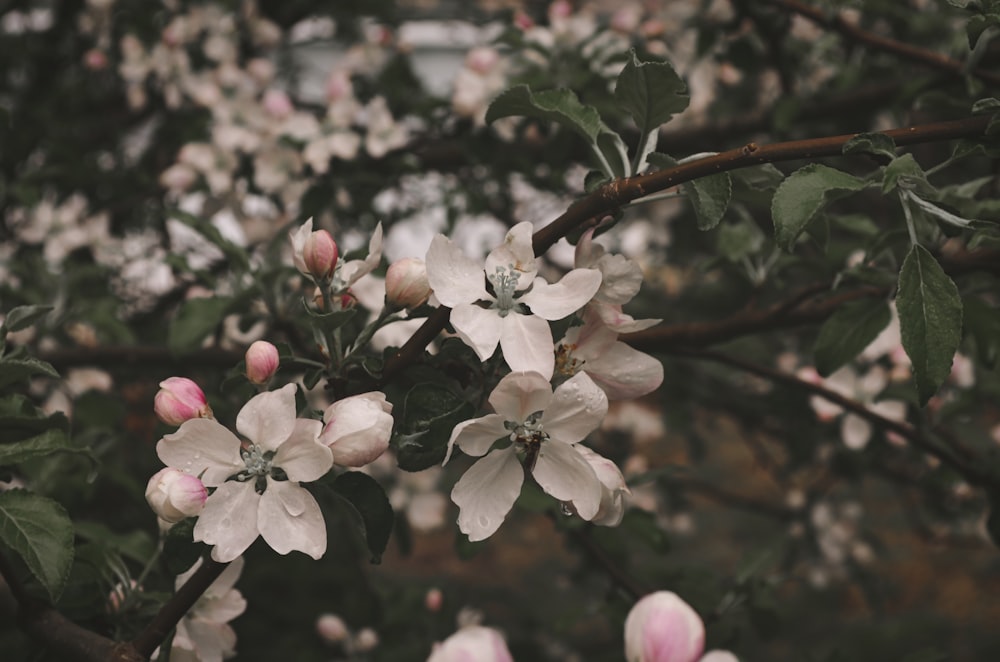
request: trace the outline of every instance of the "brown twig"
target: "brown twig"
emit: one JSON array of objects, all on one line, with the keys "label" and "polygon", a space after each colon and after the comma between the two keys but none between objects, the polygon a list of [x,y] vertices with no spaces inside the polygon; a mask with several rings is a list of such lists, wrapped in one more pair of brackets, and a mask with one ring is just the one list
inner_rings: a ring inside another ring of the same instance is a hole
[{"label": "brown twig", "polygon": [[[592,219],[598,218],[642,197],[671,188],[685,182],[709,175],[767,163],[835,156],[840,155],[844,145],[858,134],[847,134],[830,137],[783,142],[763,146],[751,143],[738,148],[645,175],[615,180],[573,204],[567,211],[532,236],[535,255],[542,255],[561,238]],[[882,132],[890,137],[900,146],[982,136],[991,120],[991,116],[985,115],[956,120],[919,125]],[[388,381],[422,353],[425,347],[446,325],[450,309],[441,306],[396,354],[387,358],[381,383]]]},{"label": "brown twig", "polygon": [[186,582],[177,591],[136,638],[131,642],[131,646],[145,659],[161,644],[170,632],[225,569],[229,564],[217,562],[206,556],[202,564]]},{"label": "brown twig", "polygon": [[915,447],[940,460],[960,473],[970,482],[977,485],[989,485],[995,482],[994,476],[988,471],[981,468],[976,464],[955,455],[950,447],[941,445],[927,438],[911,425],[884,417],[863,404],[820,385],[803,380],[794,375],[711,350],[668,348],[668,352],[679,357],[708,360],[730,366],[765,378],[773,382],[784,384],[820,397],[834,403],[873,424],[895,433],[909,441]]},{"label": "brown twig", "polygon": [[762,0],[767,4],[802,16],[822,27],[836,32],[848,39],[863,44],[871,49],[889,53],[926,66],[955,75],[962,76],[968,74],[995,85],[1000,85],[1000,74],[982,68],[968,69],[965,63],[933,51],[868,32],[847,20],[840,14],[828,15],[821,10],[796,0]]}]

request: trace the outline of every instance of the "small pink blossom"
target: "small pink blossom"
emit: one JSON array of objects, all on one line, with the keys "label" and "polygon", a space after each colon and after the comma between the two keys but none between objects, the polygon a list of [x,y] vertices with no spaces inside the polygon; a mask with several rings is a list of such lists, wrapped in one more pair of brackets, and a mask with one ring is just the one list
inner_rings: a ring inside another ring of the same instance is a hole
[{"label": "small pink blossom", "polygon": [[705,635],[703,622],[695,610],[677,595],[668,591],[659,591],[641,598],[628,614],[625,624],[625,655],[627,662],[696,662],[703,652]]},{"label": "small pink blossom", "polygon": [[188,517],[196,516],[201,512],[207,498],[207,489],[199,478],[176,469],[166,467],[152,476],[148,482],[145,497],[150,506],[160,519],[168,523],[176,523]]},{"label": "small pink blossom", "polygon": [[245,355],[246,375],[249,381],[258,385],[264,384],[270,380],[279,366],[279,356],[277,348],[269,342],[262,340],[256,340],[247,350]]},{"label": "small pink blossom", "polygon": [[424,303],[428,298],[431,292],[427,274],[427,270],[423,260],[411,257],[398,260],[390,265],[387,271],[385,280],[386,300],[391,304],[405,308],[414,308]]},{"label": "small pink blossom", "polygon": [[203,392],[197,384],[190,379],[179,377],[170,377],[159,384],[160,388],[154,399],[154,412],[160,420],[169,425],[180,425],[188,420],[196,418],[212,418],[212,411]]},{"label": "small pink blossom", "polygon": [[512,657],[501,634],[495,629],[477,625],[473,625],[461,629],[449,637],[443,642],[435,645],[427,662],[462,662],[474,660],[478,662],[514,662]]}]

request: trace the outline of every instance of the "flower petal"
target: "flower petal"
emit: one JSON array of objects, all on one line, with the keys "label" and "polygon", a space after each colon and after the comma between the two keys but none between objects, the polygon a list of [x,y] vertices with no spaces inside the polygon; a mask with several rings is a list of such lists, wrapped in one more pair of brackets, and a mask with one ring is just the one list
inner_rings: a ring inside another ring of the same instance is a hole
[{"label": "flower petal", "polygon": [[268,486],[261,498],[259,512],[260,532],[267,544],[280,554],[286,554],[293,550],[300,551],[318,560],[326,552],[327,538],[325,523],[319,505],[311,494],[297,484],[290,481],[276,481],[268,480]]},{"label": "flower petal", "polygon": [[582,519],[590,521],[597,514],[601,504],[602,486],[594,470],[584,457],[574,449],[572,445],[555,439],[551,439],[541,443],[532,474],[544,491],[560,501],[571,502]]},{"label": "flower petal", "polygon": [[239,412],[236,423],[237,430],[249,440],[266,450],[276,451],[279,447],[292,433],[295,427],[296,415],[295,393],[296,384],[288,384],[278,390],[262,393],[252,398]]},{"label": "flower petal", "polygon": [[311,216],[305,223],[296,230],[289,233],[289,237],[292,248],[293,261],[297,270],[304,275],[309,276],[308,268],[305,264],[303,257],[303,252],[306,241],[312,233],[313,221]]},{"label": "flower petal", "polygon": [[512,312],[500,320],[499,326],[500,334],[499,342],[506,362],[513,371],[540,373],[547,381],[553,375],[555,358],[553,338],[548,322],[541,318],[533,315],[523,315]]},{"label": "flower petal", "polygon": [[582,368],[607,395],[609,399],[633,399],[656,390],[663,382],[663,367],[660,361],[649,355],[635,349],[622,342],[616,341],[603,354],[585,359]]},{"label": "flower petal", "polygon": [[676,594],[666,591],[658,591],[642,598],[633,607],[626,619],[624,637],[627,662],[695,662],[703,652],[705,635],[704,626],[697,612]]},{"label": "flower petal", "polygon": [[233,433],[213,419],[190,419],[182,424],[175,433],[166,435],[157,443],[157,456],[167,465],[199,477],[206,486],[212,487],[220,485],[234,474],[245,468],[245,464],[240,456],[240,441]]},{"label": "flower petal", "polygon": [[552,402],[543,414],[541,420],[543,428],[550,437],[568,443],[575,443],[583,439],[591,432],[599,426],[607,412],[608,406],[607,396],[590,378],[586,373],[580,372],[555,389]]},{"label": "flower petal", "polygon": [[643,272],[636,262],[622,255],[616,254],[605,254],[592,266],[597,268],[602,274],[602,283],[598,292],[595,296],[602,301],[614,304],[623,304],[631,301],[638,292],[643,281]]},{"label": "flower petal", "polygon": [[330,449],[319,442],[319,435],[322,429],[322,422],[308,419],[297,419],[293,433],[278,449],[272,461],[273,465],[282,469],[291,481],[309,482],[318,479],[327,473],[332,466],[333,461]]},{"label": "flower petal", "polygon": [[561,319],[581,308],[591,300],[601,285],[601,273],[593,269],[575,269],[567,273],[558,283],[550,284],[540,278],[535,279],[532,289],[516,300],[529,306],[534,314],[551,321]]},{"label": "flower petal", "polygon": [[497,413],[503,416],[504,420],[523,422],[530,415],[536,412],[545,410],[549,406],[552,396],[552,388],[548,380],[543,375],[536,372],[512,372],[501,379],[489,397],[489,403]]},{"label": "flower petal", "polygon": [[224,563],[232,561],[245,552],[258,536],[258,503],[261,497],[255,491],[253,482],[242,482],[230,481],[222,484],[209,496],[193,530],[193,539],[213,546],[212,559]]},{"label": "flower petal", "polygon": [[383,232],[381,223],[378,223],[369,241],[368,254],[364,259],[352,260],[342,264],[337,275],[342,289],[347,289],[362,277],[375,269],[381,261]]},{"label": "flower petal", "polygon": [[454,308],[460,304],[470,304],[488,297],[485,287],[485,274],[481,264],[465,255],[457,245],[443,235],[437,235],[433,239],[426,255],[425,261],[429,283],[438,301],[444,305]]},{"label": "flower petal", "polygon": [[450,439],[445,463],[447,463],[455,444],[458,444],[462,451],[468,455],[478,457],[486,454],[497,440],[510,435],[504,425],[505,418],[498,414],[490,414],[483,417],[462,422],[455,426]]},{"label": "flower petal", "polygon": [[467,534],[470,541],[485,540],[499,528],[519,495],[524,478],[523,469],[512,447],[494,451],[476,462],[462,477],[454,487],[451,494],[452,499],[460,508],[458,523],[461,531]]},{"label": "flower petal", "polygon": [[450,321],[456,332],[463,341],[476,352],[481,361],[486,361],[494,352],[500,340],[501,334],[501,326],[500,319],[496,311],[491,309],[484,309],[474,305],[457,304],[450,313]]},{"label": "flower petal", "polygon": [[498,267],[506,269],[512,267],[519,278],[515,290],[519,291],[527,288],[535,277],[537,272],[537,264],[532,245],[533,225],[526,221],[516,225],[507,232],[504,243],[490,252],[485,261],[485,273],[489,275],[494,274]]},{"label": "flower petal", "polygon": [[841,421],[841,434],[844,445],[853,450],[861,450],[866,446],[870,439],[872,431],[871,424],[866,420],[852,413],[847,413]]}]

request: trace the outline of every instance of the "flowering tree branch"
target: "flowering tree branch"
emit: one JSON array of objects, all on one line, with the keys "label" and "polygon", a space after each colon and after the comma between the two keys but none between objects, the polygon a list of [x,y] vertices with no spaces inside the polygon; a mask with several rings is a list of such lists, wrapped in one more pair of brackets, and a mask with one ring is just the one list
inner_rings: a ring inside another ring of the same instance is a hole
[{"label": "flowering tree branch", "polygon": [[[764,145],[750,143],[738,148],[644,175],[614,180],[573,204],[567,211],[533,235],[533,246],[536,257],[542,255],[560,239],[579,227],[596,222],[603,216],[636,200],[704,176],[767,163],[837,156],[841,155],[843,146],[858,134],[847,134],[831,137],[791,141]],[[991,116],[983,115],[957,120],[918,125],[883,132],[900,146],[982,136],[991,121]],[[382,384],[390,380],[421,355],[425,348],[447,324],[450,309],[442,306],[436,310],[398,352],[387,359],[383,372]]]}]

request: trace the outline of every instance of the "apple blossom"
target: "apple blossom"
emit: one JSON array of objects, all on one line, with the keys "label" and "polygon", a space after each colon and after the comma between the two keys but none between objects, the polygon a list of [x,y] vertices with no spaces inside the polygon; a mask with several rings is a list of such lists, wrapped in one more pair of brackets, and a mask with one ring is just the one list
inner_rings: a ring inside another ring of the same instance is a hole
[{"label": "apple blossom", "polygon": [[324,427],[318,441],[331,449],[334,464],[347,467],[360,467],[374,461],[385,452],[388,447],[393,425],[392,406],[382,392],[370,392],[342,399],[329,406],[324,413]]},{"label": "apple blossom", "polygon": [[264,384],[270,380],[279,366],[279,356],[277,348],[268,341],[258,340],[250,345],[245,354],[246,374],[249,381],[255,384]]},{"label": "apple blossom", "polygon": [[196,516],[201,512],[207,497],[207,490],[201,481],[195,476],[167,466],[152,476],[148,482],[145,494],[145,498],[158,517],[168,523],[176,523],[188,517]]},{"label": "apple blossom", "polygon": [[325,613],[318,617],[315,625],[317,633],[327,644],[339,644],[348,640],[350,636],[350,632],[346,624],[340,616],[330,613]]},{"label": "apple blossom", "polygon": [[567,376],[582,371],[587,373],[605,392],[611,400],[633,399],[656,390],[663,382],[663,368],[661,362],[649,355],[634,349],[625,343],[618,341],[618,333],[606,325],[598,312],[588,306],[582,326],[571,327],[556,347],[556,372]]},{"label": "apple blossom", "polygon": [[659,591],[642,597],[631,609],[625,621],[625,655],[627,662],[696,662],[703,652],[705,633],[703,622],[695,610],[673,592]]},{"label": "apple blossom", "polygon": [[615,463],[581,444],[573,446],[590,465],[601,484],[602,489],[600,506],[598,512],[590,521],[594,524],[604,526],[616,526],[621,523],[625,510],[625,495],[631,494],[621,471]]},{"label": "apple blossom", "polygon": [[[513,371],[536,371],[549,380],[554,370],[553,340],[551,330],[547,322],[564,318],[579,309],[590,300],[601,285],[600,272],[590,269],[573,269],[557,283],[551,285],[541,278],[536,278],[536,265],[531,242],[532,226],[528,221],[512,227],[503,244],[488,254],[483,267],[468,257],[449,239],[441,235],[435,236],[427,253],[428,278],[435,296],[441,304],[451,307],[450,321],[459,337],[476,352],[481,361],[486,361],[500,345],[505,360]],[[493,291],[488,293],[483,280],[483,272]]]},{"label": "apple blossom", "polygon": [[574,259],[574,266],[578,268],[598,269],[602,276],[601,286],[587,306],[588,311],[594,311],[605,325],[619,333],[625,333],[639,331],[658,324],[662,320],[658,319],[637,320],[622,312],[622,305],[632,300],[638,292],[643,281],[643,274],[638,264],[622,255],[607,253],[603,246],[593,240],[594,228],[586,231],[577,243]]},{"label": "apple blossom", "polygon": [[[524,456],[526,467],[543,490],[560,501],[571,503],[581,518],[591,521],[598,513],[601,505],[602,485],[593,468],[573,446],[599,425],[607,411],[608,401],[603,391],[584,373],[577,374],[553,391],[547,379],[537,372],[513,372],[502,378],[488,399],[495,413],[460,423],[453,429],[445,462],[449,459],[455,445],[471,456],[486,456],[476,462],[455,485],[451,497],[460,508],[459,527],[473,541],[484,540],[498,529],[520,493],[525,473],[518,458]],[[508,446],[491,451],[495,441],[505,437],[511,442]]]},{"label": "apple blossom", "polygon": [[[346,261],[334,259],[335,264],[332,268],[330,289],[332,293],[342,294],[361,277],[371,272],[381,262],[382,248],[382,227],[380,222],[376,227],[369,242],[367,258]],[[312,228],[314,223],[310,217],[299,229],[289,233],[295,266],[303,275],[315,277],[306,263],[304,255],[308,239],[314,234]]]},{"label": "apple blossom", "polygon": [[[234,588],[243,568],[244,561],[241,557],[234,560],[207,589],[177,625],[170,652],[170,660],[176,662],[219,662],[235,654],[236,634],[228,623],[245,611],[247,603],[240,592]],[[202,564],[200,558],[190,569],[176,578],[175,590],[179,590]]]},{"label": "apple blossom", "polygon": [[169,425],[180,425],[188,420],[198,418],[212,418],[212,411],[201,388],[192,380],[181,377],[171,377],[159,383],[160,389],[154,397],[154,412],[160,420]]},{"label": "apple blossom", "polygon": [[190,419],[173,434],[167,435],[157,443],[157,454],[165,464],[200,477],[205,486],[214,487],[194,528],[194,540],[213,545],[212,558],[227,563],[242,554],[259,535],[280,555],[296,549],[318,560],[326,551],[326,530],[322,514],[316,500],[298,483],[317,480],[331,468],[333,460],[330,450],[317,441],[323,424],[316,420],[296,419],[295,384],[289,384],[276,391],[261,393],[250,400],[237,415],[236,428],[247,441],[243,442],[226,428],[214,420]]},{"label": "apple blossom", "polygon": [[424,262],[418,258],[403,258],[392,263],[387,270],[385,280],[386,300],[391,304],[404,308],[414,308],[425,302],[430,295],[431,291]]},{"label": "apple blossom", "polygon": [[501,633],[494,629],[478,625],[472,625],[459,630],[447,638],[444,642],[436,643],[427,662],[462,662],[474,660],[478,662],[514,662]]}]

